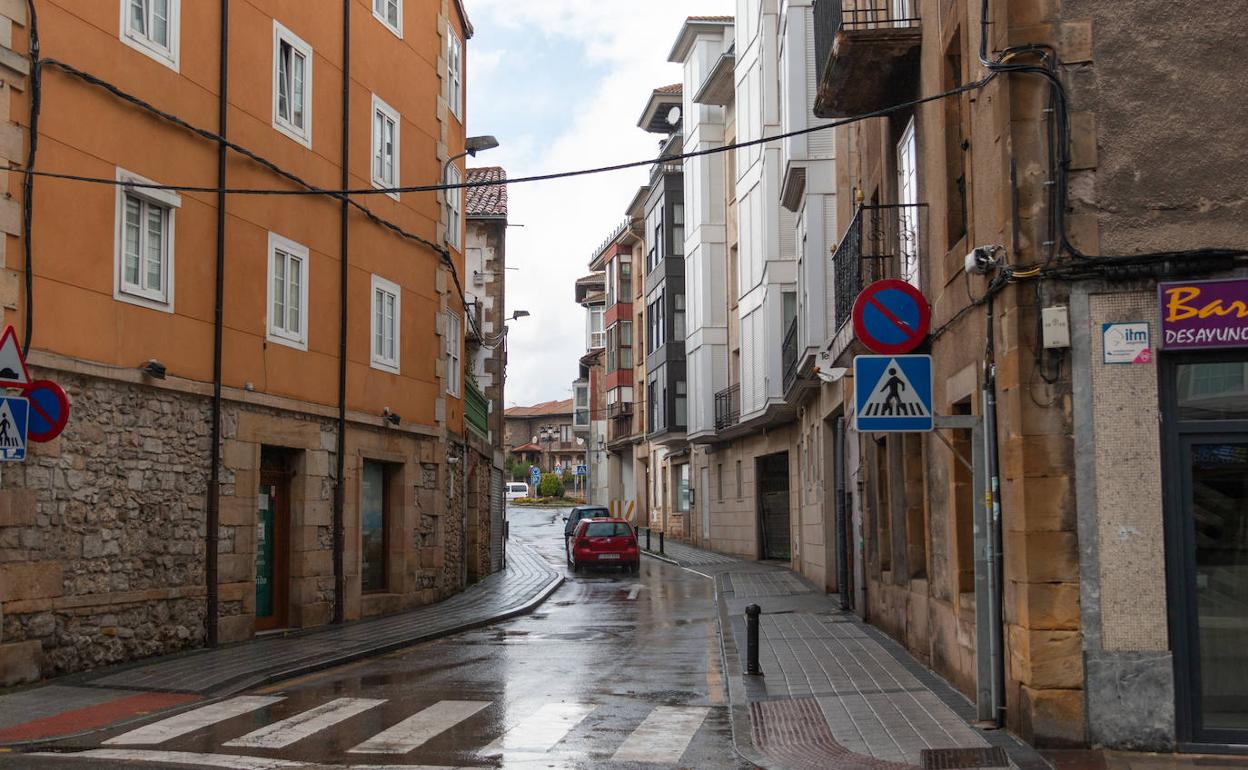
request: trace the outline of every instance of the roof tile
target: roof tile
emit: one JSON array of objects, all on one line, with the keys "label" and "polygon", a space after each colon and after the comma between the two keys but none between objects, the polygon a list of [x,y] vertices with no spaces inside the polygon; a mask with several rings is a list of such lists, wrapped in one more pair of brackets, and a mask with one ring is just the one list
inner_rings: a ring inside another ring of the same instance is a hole
[{"label": "roof tile", "polygon": [[491,182],[498,182],[502,183],[466,188],[466,210],[468,216],[499,216],[506,217],[508,213],[508,199],[505,170],[499,167],[468,168],[467,179],[468,183]]}]

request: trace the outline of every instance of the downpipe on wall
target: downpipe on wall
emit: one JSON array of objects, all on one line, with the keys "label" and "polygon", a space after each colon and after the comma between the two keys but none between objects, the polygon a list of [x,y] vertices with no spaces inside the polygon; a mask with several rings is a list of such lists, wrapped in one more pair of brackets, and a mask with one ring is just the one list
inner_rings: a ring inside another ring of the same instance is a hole
[{"label": "downpipe on wall", "polygon": [[1002,535],[1000,496],[1000,475],[998,455],[996,378],[994,297],[990,294],[987,299],[986,325],[987,329],[987,343],[984,370],[983,400],[984,406],[984,433],[986,468],[985,505],[988,510],[990,525],[987,554],[991,567],[988,571],[990,606],[990,662],[993,674],[991,691],[994,717],[998,727],[1005,726],[1006,705],[1004,701],[1005,687],[1005,674],[1002,599],[1003,594]]},{"label": "downpipe on wall", "polygon": [[[345,466],[348,306],[349,254],[349,198],[344,195],[340,202],[340,264],[339,287],[340,316],[339,320],[338,393],[336,476],[333,505],[333,565],[335,592],[333,623],[342,623],[345,618],[346,581],[344,563],[345,539]],[[350,24],[351,0],[343,0],[342,93],[341,187],[345,191],[349,186],[350,66]]]}]

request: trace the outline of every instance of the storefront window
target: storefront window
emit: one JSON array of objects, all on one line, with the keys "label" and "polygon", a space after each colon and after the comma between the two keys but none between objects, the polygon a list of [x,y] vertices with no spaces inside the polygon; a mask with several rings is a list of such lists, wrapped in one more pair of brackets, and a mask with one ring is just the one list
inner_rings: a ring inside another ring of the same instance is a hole
[{"label": "storefront window", "polygon": [[1177,391],[1179,420],[1248,419],[1248,362],[1235,361],[1183,364],[1178,366]]},{"label": "storefront window", "polygon": [[387,587],[386,572],[386,521],[385,466],[381,463],[365,461],[363,469],[363,480],[361,522],[361,571],[362,591],[367,592],[385,591]]}]

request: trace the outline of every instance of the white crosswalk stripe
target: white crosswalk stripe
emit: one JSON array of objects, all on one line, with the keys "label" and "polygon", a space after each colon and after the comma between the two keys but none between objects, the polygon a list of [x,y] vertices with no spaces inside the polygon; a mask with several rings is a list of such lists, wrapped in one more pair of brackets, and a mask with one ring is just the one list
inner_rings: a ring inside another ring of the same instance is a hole
[{"label": "white crosswalk stripe", "polygon": [[195,709],[136,729],[105,741],[104,745],[156,745],[175,738],[282,701],[284,697],[274,696],[241,696]]},{"label": "white crosswalk stripe", "polygon": [[596,709],[597,705],[578,703],[557,703],[544,705],[510,729],[502,736],[484,749],[480,754],[493,755],[508,752],[543,753],[548,751],[560,742],[575,726]]},{"label": "white crosswalk stripe", "polygon": [[447,701],[439,702],[350,749],[348,753],[361,754],[406,754],[491,705],[488,701]]},{"label": "white crosswalk stripe", "polygon": [[661,706],[655,708],[620,746],[612,757],[613,761],[626,761],[677,764],[711,709],[704,707],[671,707]]},{"label": "white crosswalk stripe", "polygon": [[[273,770],[314,769],[325,768],[323,764],[273,758],[255,757],[188,752],[151,750],[95,749],[75,753],[53,752],[33,753],[29,756],[56,758],[62,760],[73,758],[126,762],[128,767],[135,763],[158,763],[162,765],[186,765],[198,767],[222,768],[226,770]],[[488,770],[488,768],[415,765],[383,766],[372,765],[338,766],[338,770]]]},{"label": "white crosswalk stripe", "polygon": [[284,748],[386,702],[385,700],[340,698],[260,729],[224,744],[228,747],[240,747],[274,749]]}]

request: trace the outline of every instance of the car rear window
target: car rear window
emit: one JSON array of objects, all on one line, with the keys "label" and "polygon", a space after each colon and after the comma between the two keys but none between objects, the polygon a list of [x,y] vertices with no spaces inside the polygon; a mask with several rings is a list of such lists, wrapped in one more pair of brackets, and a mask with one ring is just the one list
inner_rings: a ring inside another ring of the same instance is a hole
[{"label": "car rear window", "polygon": [[626,524],[617,522],[591,522],[586,527],[585,536],[590,537],[607,537],[631,535],[633,530]]},{"label": "car rear window", "polygon": [[588,518],[596,518],[609,516],[609,511],[604,508],[600,509],[582,509],[575,512],[575,516],[577,520]]}]

